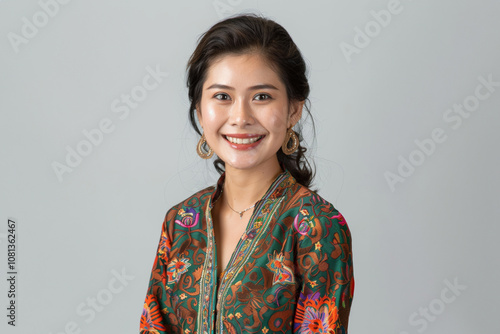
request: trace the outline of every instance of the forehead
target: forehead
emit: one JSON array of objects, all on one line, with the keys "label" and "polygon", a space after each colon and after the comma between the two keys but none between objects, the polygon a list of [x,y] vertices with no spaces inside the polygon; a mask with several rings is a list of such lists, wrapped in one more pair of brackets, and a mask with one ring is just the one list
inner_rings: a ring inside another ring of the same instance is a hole
[{"label": "forehead", "polygon": [[266,58],[258,53],[253,53],[237,54],[232,53],[222,55],[214,59],[207,70],[207,79],[205,80],[204,87],[216,83],[228,85],[238,88],[242,88],[252,86],[256,84],[271,83],[280,89],[284,89],[284,85],[281,81],[279,76]]}]

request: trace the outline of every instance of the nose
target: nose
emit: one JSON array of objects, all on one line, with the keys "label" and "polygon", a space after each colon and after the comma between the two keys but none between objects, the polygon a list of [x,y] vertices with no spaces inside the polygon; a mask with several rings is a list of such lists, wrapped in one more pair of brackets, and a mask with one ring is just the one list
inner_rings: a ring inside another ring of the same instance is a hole
[{"label": "nose", "polygon": [[253,124],[254,122],[253,114],[252,109],[248,102],[244,99],[239,99],[231,106],[230,119],[230,124],[236,126],[244,127],[244,126]]}]

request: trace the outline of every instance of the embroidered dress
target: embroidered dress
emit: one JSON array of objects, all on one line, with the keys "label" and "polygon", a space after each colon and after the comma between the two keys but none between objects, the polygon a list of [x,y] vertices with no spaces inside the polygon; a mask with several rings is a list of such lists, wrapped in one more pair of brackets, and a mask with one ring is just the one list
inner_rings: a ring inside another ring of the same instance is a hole
[{"label": "embroidered dress", "polygon": [[246,230],[239,241],[225,270],[220,278],[220,286],[217,290],[217,254],[211,214],[212,203],[220,196],[225,175],[221,175],[216,185],[203,189],[172,208],[166,214],[146,296],[140,323],[140,334],[189,333],[193,334],[232,333],[347,333],[348,319],[354,291],[354,283],[350,231],[342,214],[330,203],[297,182],[286,169],[274,181],[265,194],[256,204]]}]

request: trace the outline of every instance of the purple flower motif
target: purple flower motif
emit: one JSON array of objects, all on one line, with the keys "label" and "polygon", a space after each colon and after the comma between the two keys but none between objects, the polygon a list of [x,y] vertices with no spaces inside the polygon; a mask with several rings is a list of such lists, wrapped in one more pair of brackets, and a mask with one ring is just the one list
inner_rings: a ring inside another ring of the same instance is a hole
[{"label": "purple flower motif", "polygon": [[294,226],[298,233],[302,235],[306,235],[310,229],[313,225],[312,221],[307,217],[302,218],[299,223],[299,218],[300,214],[301,213],[297,214],[294,220]]},{"label": "purple flower motif", "polygon": [[195,227],[198,223],[199,217],[199,213],[196,213],[196,212],[193,208],[189,207],[187,207],[185,212],[184,209],[179,210],[178,214],[179,214],[181,218],[180,220],[176,219],[175,222],[183,227],[188,228]]}]

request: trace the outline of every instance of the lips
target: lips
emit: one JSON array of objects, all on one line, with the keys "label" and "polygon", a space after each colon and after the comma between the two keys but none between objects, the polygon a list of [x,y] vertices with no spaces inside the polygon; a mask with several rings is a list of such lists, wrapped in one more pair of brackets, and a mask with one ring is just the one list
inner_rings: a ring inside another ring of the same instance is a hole
[{"label": "lips", "polygon": [[264,136],[265,135],[251,134],[230,134],[226,135],[223,135],[223,136],[233,148],[238,149],[248,149],[257,146],[260,142],[260,141]]},{"label": "lips", "polygon": [[226,139],[230,142],[236,144],[251,144],[256,142],[262,138],[263,138],[263,136],[251,137],[241,138],[229,136],[225,136]]}]

